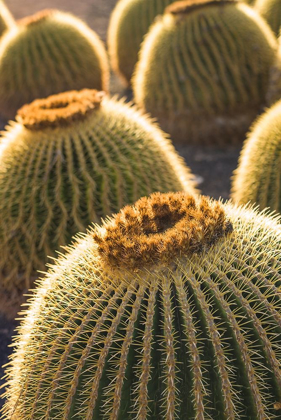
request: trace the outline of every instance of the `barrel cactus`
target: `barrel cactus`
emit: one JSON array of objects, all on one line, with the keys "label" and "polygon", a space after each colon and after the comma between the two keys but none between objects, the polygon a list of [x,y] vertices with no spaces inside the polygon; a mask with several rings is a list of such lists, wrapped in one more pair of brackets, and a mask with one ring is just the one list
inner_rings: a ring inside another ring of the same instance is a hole
[{"label": "barrel cactus", "polygon": [[241,204],[245,204],[249,202],[258,204],[260,209],[269,208],[281,213],[281,100],[265,112],[254,124],[241,153],[238,167],[234,174],[232,189],[232,197],[234,201]]},{"label": "barrel cactus", "polygon": [[162,14],[166,6],[175,0],[119,0],[111,16],[108,34],[108,40],[109,52],[112,68],[123,80],[125,84],[129,85],[135,66],[137,62],[139,49],[145,35],[157,15]]},{"label": "barrel cactus", "polygon": [[5,31],[15,26],[15,22],[10,12],[7,8],[5,4],[2,0],[0,0],[0,38],[4,33]]},{"label": "barrel cactus", "polygon": [[277,55],[274,63],[271,69],[270,74],[270,79],[269,86],[267,94],[267,104],[270,105],[274,104],[274,103],[280,99],[281,99],[281,35],[278,40],[279,42],[279,47]]},{"label": "barrel cactus", "polygon": [[53,419],[107,420],[128,419],[146,420],[201,419],[224,420],[245,419],[280,419],[281,383],[281,291],[281,225],[272,217],[261,215],[250,209],[236,207],[183,193],[154,194],[147,198],[142,198],[133,206],[127,206],[117,215],[100,226],[96,226],[74,244],[66,256],[60,258],[40,284],[17,338],[17,347],[8,373],[8,400],[4,410],[4,420]]},{"label": "barrel cactus", "polygon": [[255,8],[265,19],[269,24],[273,30],[276,35],[277,36],[278,36],[281,28],[281,4],[280,0],[256,0],[255,7]]},{"label": "barrel cactus", "polygon": [[18,303],[24,290],[30,287],[37,270],[44,270],[47,256],[52,256],[61,245],[67,245],[73,235],[80,231],[84,231],[90,222],[98,222],[107,215],[118,212],[121,207],[155,191],[193,191],[192,177],[163,132],[131,107],[119,101],[108,99],[96,91],[89,90],[67,92],[44,99],[37,100],[18,111],[17,122],[12,122],[1,140],[0,157],[0,311],[14,315],[13,308],[18,308]]},{"label": "barrel cactus", "polygon": [[231,0],[213,1],[179,1],[170,5],[162,18],[152,26],[142,46],[133,81],[133,88],[137,105],[157,118],[164,130],[170,133],[174,142],[218,144],[222,145],[242,141],[249,126],[255,117],[264,101],[269,79],[269,72],[275,57],[277,48],[277,40],[265,21],[249,6],[244,3]]},{"label": "barrel cactus", "polygon": [[107,57],[103,43],[96,34],[85,24],[80,20],[69,14],[54,10],[45,10],[24,19],[4,36],[0,48],[0,113],[6,118],[13,118],[20,107],[38,98],[44,98],[50,95],[74,89],[90,88],[107,91],[109,74]]}]

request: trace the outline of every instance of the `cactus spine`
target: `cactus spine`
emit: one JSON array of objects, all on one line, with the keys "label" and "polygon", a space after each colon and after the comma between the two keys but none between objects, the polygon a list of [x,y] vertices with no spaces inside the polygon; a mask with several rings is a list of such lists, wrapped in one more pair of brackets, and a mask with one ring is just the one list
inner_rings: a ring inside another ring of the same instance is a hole
[{"label": "cactus spine", "polygon": [[240,157],[238,167],[234,174],[232,190],[232,197],[234,201],[240,204],[245,204],[249,202],[258,204],[260,209],[269,208],[281,213],[281,100],[271,108],[266,111],[254,124],[243,147]]},{"label": "cactus spine", "polygon": [[150,26],[153,22],[156,16],[162,14],[166,6],[175,0],[120,0],[117,4],[112,14],[110,21],[108,35],[109,56],[113,70],[121,77],[125,84],[129,85],[136,64],[138,59],[138,54],[142,41]]},{"label": "cactus spine", "polygon": [[114,218],[109,220],[101,227],[95,227],[73,245],[66,256],[59,259],[41,283],[19,332],[16,349],[8,373],[8,400],[4,410],[4,420],[71,419],[95,420],[200,419],[224,420],[249,419],[280,419],[278,409],[281,399],[280,347],[281,343],[281,295],[280,291],[281,245],[280,224],[271,217],[260,215],[253,210],[220,203],[182,193],[169,194],[156,194],[140,200],[132,207],[127,206]]},{"label": "cactus spine", "polygon": [[80,20],[69,14],[53,10],[45,10],[23,20],[15,27],[6,33],[0,47],[0,112],[6,118],[12,119],[20,107],[38,98],[44,98],[50,95],[74,89],[92,88],[107,91],[109,74],[107,57],[103,43],[95,33],[85,24]]},{"label": "cactus spine", "polygon": [[277,36],[279,35],[281,27],[281,5],[280,0],[256,0],[254,7],[268,23],[276,35]]},{"label": "cactus spine", "polygon": [[13,294],[21,293],[31,285],[37,270],[44,270],[47,256],[52,256],[61,245],[67,245],[73,235],[80,231],[84,231],[90,222],[98,222],[105,216],[118,212],[121,207],[155,191],[194,191],[192,178],[183,162],[178,156],[163,132],[131,107],[119,101],[104,98],[96,91],[84,90],[80,92],[69,92],[36,101],[22,108],[18,113],[17,122],[10,125],[2,138],[0,154],[0,207],[2,215],[0,225],[0,283],[1,287],[0,310],[4,312],[5,300],[10,303],[6,311],[8,315],[14,306]]},{"label": "cactus spine", "polygon": [[10,12],[3,1],[1,0],[0,1],[0,36],[1,38],[5,31],[15,26],[15,22]]},{"label": "cactus spine", "polygon": [[137,105],[157,118],[163,129],[171,134],[173,140],[178,142],[227,143],[242,141],[249,126],[265,99],[269,76],[269,71],[276,54],[277,42],[269,27],[260,16],[244,3],[226,0],[224,1],[187,1],[174,3],[168,7],[162,19],[155,23],[148,33],[142,46],[133,81],[133,88]]}]

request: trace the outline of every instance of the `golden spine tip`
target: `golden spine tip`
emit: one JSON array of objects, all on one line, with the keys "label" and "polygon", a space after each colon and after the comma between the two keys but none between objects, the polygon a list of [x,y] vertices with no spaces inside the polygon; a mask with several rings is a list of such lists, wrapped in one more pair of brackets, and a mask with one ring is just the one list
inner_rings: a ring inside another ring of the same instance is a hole
[{"label": "golden spine tip", "polygon": [[45,20],[49,17],[55,14],[58,10],[49,8],[51,9],[45,9],[38,12],[30,16],[28,16],[19,20],[17,23],[22,26],[26,26],[24,27],[30,26],[34,24],[36,24]]},{"label": "golden spine tip", "polygon": [[217,242],[219,238],[225,236],[233,230],[232,224],[227,219],[222,205],[218,202],[214,202],[205,197],[200,198],[180,192],[163,194],[155,193],[149,197],[138,200],[134,206],[126,206],[109,222],[104,225],[102,229],[93,234],[95,240],[98,245],[98,251],[102,261],[109,270],[120,269],[138,270],[147,266],[160,263],[167,265],[171,263],[174,258],[186,255],[190,255],[202,252]]},{"label": "golden spine tip", "polygon": [[89,114],[98,109],[105,94],[102,92],[95,90],[85,89],[80,91],[70,91],[55,95],[50,96],[45,99],[39,99],[34,101],[30,104],[24,105],[18,112],[16,120],[29,130],[41,130],[47,128],[51,128],[67,126],[74,122],[83,121]]},{"label": "golden spine tip", "polygon": [[209,6],[216,6],[233,4],[237,4],[239,0],[185,0],[183,1],[179,1],[175,2],[168,6],[165,10],[165,14],[170,14],[174,15],[183,14],[188,14],[194,10],[196,10]]}]

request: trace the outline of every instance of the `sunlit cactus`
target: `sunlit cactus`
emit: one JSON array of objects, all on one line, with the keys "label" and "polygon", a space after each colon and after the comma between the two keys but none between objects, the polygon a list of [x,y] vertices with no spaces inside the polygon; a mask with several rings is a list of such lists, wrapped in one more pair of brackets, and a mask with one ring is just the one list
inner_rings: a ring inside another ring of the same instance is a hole
[{"label": "sunlit cactus", "polygon": [[43,98],[50,95],[74,89],[92,88],[107,91],[109,74],[108,67],[108,61],[104,45],[97,35],[84,23],[72,15],[55,10],[45,10],[21,21],[3,37],[0,48],[0,113],[6,118],[13,118],[20,107],[38,98]]},{"label": "sunlit cactus", "polygon": [[67,245],[73,235],[80,231],[84,231],[90,222],[98,222],[107,215],[118,212],[121,207],[155,191],[194,191],[192,178],[182,160],[178,156],[163,132],[147,118],[142,116],[133,108],[119,101],[102,98],[102,94],[92,90],[81,90],[55,95],[45,99],[37,100],[21,109],[18,114],[16,123],[11,123],[1,140],[0,156],[0,311],[11,316],[21,300],[23,291],[30,287],[37,270],[44,270],[47,256],[54,256],[61,245]]},{"label": "sunlit cactus", "polygon": [[245,204],[249,202],[257,204],[260,209],[269,208],[281,213],[281,101],[278,101],[273,107],[269,109],[256,121],[251,130],[245,143],[239,159],[239,164],[234,174],[232,190],[232,197],[234,201],[240,204]]},{"label": "sunlit cactus", "polygon": [[248,419],[280,419],[281,383],[281,291],[281,226],[273,217],[262,215],[251,209],[237,207],[182,193],[156,194],[141,199],[133,207],[127,206],[115,217],[106,221],[101,227],[96,226],[85,236],[79,237],[65,257],[61,257],[41,282],[18,334],[16,350],[7,374],[7,403],[4,409],[4,420],[55,419],[111,420],[124,419],[148,420],[199,419],[225,420]]},{"label": "sunlit cactus", "polygon": [[113,70],[122,78],[125,84],[129,84],[134,70],[135,65],[137,62],[139,49],[144,37],[157,15],[162,14],[166,6],[175,0],[119,0],[112,14],[109,26],[108,37],[109,53]]},{"label": "sunlit cactus", "polygon": [[254,4],[255,9],[259,12],[264,19],[268,22],[270,26],[273,30],[277,37],[279,35],[281,27],[281,4],[280,0],[257,0]]},{"label": "sunlit cactus", "polygon": [[0,36],[1,38],[5,31],[15,26],[15,21],[10,12],[7,8],[4,2],[5,1],[0,0]]},{"label": "sunlit cactus", "polygon": [[164,130],[170,133],[174,142],[217,144],[221,145],[243,141],[246,131],[265,101],[265,97],[268,86],[269,72],[275,58],[277,47],[277,40],[267,24],[252,8],[244,3],[230,0],[214,1],[210,0],[194,1],[173,2],[167,9],[163,17],[152,26],[142,46],[133,81],[133,88],[137,105],[142,109],[156,117]]}]

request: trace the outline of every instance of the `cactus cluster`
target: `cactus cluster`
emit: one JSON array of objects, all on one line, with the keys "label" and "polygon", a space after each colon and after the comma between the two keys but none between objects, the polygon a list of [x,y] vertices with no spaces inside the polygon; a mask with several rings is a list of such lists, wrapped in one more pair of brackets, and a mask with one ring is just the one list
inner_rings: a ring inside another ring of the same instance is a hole
[{"label": "cactus cluster", "polygon": [[255,4],[254,5],[255,8],[268,23],[276,35],[277,36],[279,35],[281,28],[281,4],[280,0],[256,0]]},{"label": "cactus cluster", "polygon": [[248,128],[265,100],[269,77],[269,72],[275,58],[277,47],[276,38],[264,20],[250,7],[242,2],[231,0],[214,1],[210,0],[186,1],[173,3],[167,8],[163,17],[152,26],[142,46],[133,81],[133,88],[137,105],[157,118],[162,128],[170,134],[175,142],[228,144],[243,140]]},{"label": "cactus cluster", "polygon": [[95,33],[79,19],[69,14],[54,10],[44,10],[21,21],[13,28],[4,35],[0,48],[0,111],[3,116],[8,119],[14,118],[18,109],[25,104],[29,103],[38,98],[44,98],[50,95],[74,89],[79,90],[85,88],[103,90],[107,91],[109,74],[107,56],[103,43]]},{"label": "cactus cluster", "polygon": [[15,21],[10,12],[7,8],[3,0],[0,0],[0,36],[1,38],[5,31],[6,31],[14,26],[15,26]]},{"label": "cactus cluster", "polygon": [[265,112],[255,123],[252,128],[244,145],[241,153],[238,167],[234,174],[232,190],[232,197],[234,201],[240,204],[245,204],[249,202],[258,204],[260,209],[269,208],[281,213],[281,100]]},{"label": "cactus cluster", "polygon": [[155,191],[194,191],[191,175],[163,132],[147,118],[142,116],[130,106],[122,102],[104,97],[96,91],[89,90],[67,92],[44,99],[37,100],[19,110],[16,122],[12,122],[1,139],[0,160],[0,209],[1,213],[0,230],[0,311],[11,315],[13,307],[18,308],[14,295],[21,300],[21,296],[24,290],[30,287],[37,270],[44,270],[47,256],[54,256],[59,247],[69,243],[73,235],[80,231],[85,231],[90,222],[100,222],[101,218],[119,211],[123,206]]},{"label": "cactus cluster", "polygon": [[41,282],[17,337],[16,349],[8,373],[7,403],[4,409],[4,420],[52,419],[115,420],[207,419],[218,420],[250,419],[255,420],[280,419],[281,383],[281,295],[280,291],[281,271],[281,226],[273,217],[262,215],[249,208],[241,208],[182,193],[158,194],[143,198],[132,207],[127,206],[116,216],[99,227],[93,227],[86,236],[80,236],[67,255],[60,258]]},{"label": "cactus cluster", "polygon": [[121,78],[125,84],[129,85],[138,57],[139,50],[144,37],[157,15],[161,15],[166,7],[175,0],[119,0],[111,16],[108,33],[108,41],[110,61],[113,69]]}]

